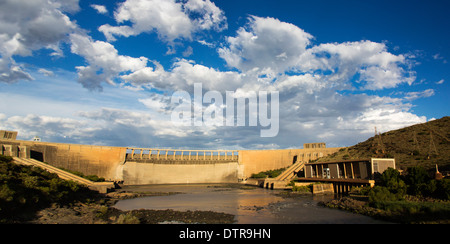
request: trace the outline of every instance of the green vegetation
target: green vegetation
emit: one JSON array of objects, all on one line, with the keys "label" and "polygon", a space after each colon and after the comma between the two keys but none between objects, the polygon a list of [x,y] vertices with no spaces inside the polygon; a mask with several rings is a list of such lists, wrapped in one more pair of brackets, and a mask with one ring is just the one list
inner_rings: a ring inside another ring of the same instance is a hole
[{"label": "green vegetation", "polygon": [[251,177],[252,178],[275,178],[281,174],[287,168],[279,168],[281,169],[271,170],[260,172],[256,174],[252,174]]},{"label": "green vegetation", "polygon": [[295,185],[295,181],[293,180],[287,185],[292,186],[292,192],[301,193],[312,193],[312,190],[313,184],[297,186]]},{"label": "green vegetation", "polygon": [[76,171],[69,170],[64,168],[59,168],[70,173],[78,176],[84,178],[93,182],[105,182],[105,178],[101,177],[99,177],[96,175],[87,175],[87,176],[80,172]]},{"label": "green vegetation", "polygon": [[[427,223],[431,222],[440,223],[450,223],[450,179],[446,179],[436,180],[429,177],[427,171],[423,168],[419,166],[408,168],[406,175],[401,175],[397,170],[390,168],[383,173],[376,176],[377,184],[374,188],[367,187],[354,189],[351,193],[351,199],[347,198],[332,201],[326,206],[344,209],[380,218],[391,221],[403,223]],[[361,200],[364,199],[364,202],[355,205],[356,200]]]},{"label": "green vegetation", "polygon": [[419,166],[414,167],[408,168],[406,175],[402,176],[400,174],[397,170],[390,168],[382,174],[378,176],[377,184],[378,186],[373,189],[382,187],[388,190],[389,194],[394,195],[401,201],[407,194],[411,196],[431,198],[450,201],[450,179],[446,179],[436,180],[429,177],[427,171],[423,168]]},{"label": "green vegetation", "polygon": [[68,205],[77,201],[82,201],[89,202],[92,197],[96,195],[86,187],[78,184],[72,181],[67,181],[60,179],[57,175],[36,167],[17,165],[12,162],[12,157],[0,156],[0,223],[11,222],[21,218],[27,218],[31,214],[40,209],[50,206],[51,204]]}]

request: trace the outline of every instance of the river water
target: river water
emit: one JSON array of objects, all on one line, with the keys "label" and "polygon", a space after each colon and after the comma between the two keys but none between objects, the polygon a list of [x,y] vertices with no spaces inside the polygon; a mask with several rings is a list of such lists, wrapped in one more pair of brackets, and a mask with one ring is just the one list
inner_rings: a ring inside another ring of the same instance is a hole
[{"label": "river water", "polygon": [[117,209],[124,210],[148,209],[159,210],[171,209],[181,211],[194,210],[222,212],[235,215],[235,219],[237,224],[343,224],[366,224],[387,223],[369,217],[339,210],[318,206],[318,202],[332,199],[334,195],[306,195],[293,198],[283,198],[276,194],[279,191],[253,187],[244,187],[235,185],[217,184],[201,184],[199,185],[157,185],[135,186],[127,186],[122,190],[141,192],[176,192],[180,193],[164,196],[154,196],[123,200],[118,201],[115,206]]}]

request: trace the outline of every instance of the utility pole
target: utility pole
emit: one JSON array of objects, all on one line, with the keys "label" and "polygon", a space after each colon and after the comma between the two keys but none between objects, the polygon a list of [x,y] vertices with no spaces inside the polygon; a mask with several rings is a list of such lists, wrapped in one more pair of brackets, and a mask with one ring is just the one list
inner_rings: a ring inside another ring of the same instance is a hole
[{"label": "utility pole", "polygon": [[432,152],[433,150],[435,154],[438,155],[438,151],[437,150],[433,139],[433,135],[431,129],[430,131],[430,143],[429,148],[428,159],[430,159],[430,156]]}]

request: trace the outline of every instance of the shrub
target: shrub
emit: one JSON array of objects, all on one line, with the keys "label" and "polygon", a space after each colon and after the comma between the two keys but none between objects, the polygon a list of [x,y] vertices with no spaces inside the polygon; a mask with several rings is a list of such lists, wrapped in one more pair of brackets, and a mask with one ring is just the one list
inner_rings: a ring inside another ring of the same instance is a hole
[{"label": "shrub", "polygon": [[55,203],[63,205],[71,203],[78,200],[85,201],[93,197],[95,193],[91,192],[87,187],[78,184],[72,181],[67,181],[60,179],[57,175],[36,167],[17,165],[11,162],[8,158],[0,157],[0,222],[6,222],[24,213],[30,213],[41,208],[47,207],[50,203]]},{"label": "shrub", "polygon": [[101,177],[99,177],[96,175],[89,175],[87,176],[82,173],[82,172],[70,170],[63,168],[59,168],[61,169],[68,172],[78,176],[94,182],[105,182],[105,178]]},{"label": "shrub", "polygon": [[381,186],[385,187],[392,193],[396,195],[403,196],[406,192],[407,186],[403,180],[401,179],[400,174],[398,170],[391,168],[386,169],[381,175],[378,176],[378,185]]},{"label": "shrub", "polygon": [[251,177],[252,178],[267,178],[265,177],[271,178],[275,178],[283,172],[286,168],[279,168],[281,169],[271,170],[260,172],[256,174],[252,174]]},{"label": "shrub", "polygon": [[415,167],[411,167],[407,169],[407,174],[405,177],[405,181],[408,186],[408,194],[415,195],[425,195],[423,194],[427,187],[427,184],[430,183],[431,178],[429,177],[427,172],[423,167],[417,166]]},{"label": "shrub", "polygon": [[379,208],[381,203],[385,202],[389,202],[396,201],[403,199],[403,195],[397,193],[393,193],[386,187],[380,186],[376,186],[370,190],[368,194],[369,198],[369,202],[371,206],[378,208]]},{"label": "shrub", "polygon": [[105,178],[101,177],[98,177],[97,175],[87,175],[89,176],[85,176],[83,177],[91,181],[96,182],[105,182]]},{"label": "shrub", "polygon": [[12,157],[8,156],[0,155],[0,162],[4,162],[7,163],[12,161],[13,159]]},{"label": "shrub", "polygon": [[267,176],[267,174],[260,172],[261,173],[253,174],[252,173],[251,178],[266,178]]},{"label": "shrub", "polygon": [[292,190],[293,192],[308,193],[312,192],[313,184],[298,186],[295,185],[295,181],[293,180],[286,186],[292,186]]},{"label": "shrub", "polygon": [[443,179],[441,180],[431,180],[429,184],[428,184],[429,196],[440,199],[445,200],[450,200],[450,179]]},{"label": "shrub", "polygon": [[119,224],[140,224],[140,220],[135,216],[131,213],[128,213],[124,214],[120,214],[118,218],[117,219],[116,223]]}]

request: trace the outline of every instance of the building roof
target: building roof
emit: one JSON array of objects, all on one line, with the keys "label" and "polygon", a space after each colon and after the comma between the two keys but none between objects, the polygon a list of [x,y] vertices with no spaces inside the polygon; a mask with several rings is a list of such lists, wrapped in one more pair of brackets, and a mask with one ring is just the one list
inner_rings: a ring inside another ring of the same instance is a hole
[{"label": "building roof", "polygon": [[396,160],[393,158],[364,158],[366,159],[361,159],[343,160],[335,161],[321,162],[317,162],[307,163],[304,165],[315,165],[339,163],[344,163],[361,162],[371,162],[371,159],[385,159],[383,160],[389,159]]},{"label": "building roof", "polygon": [[343,163],[360,162],[369,162],[372,160],[370,159],[354,159],[352,160],[345,160],[335,161],[321,162],[317,162],[307,163],[304,165],[313,165],[328,164],[339,163]]}]

